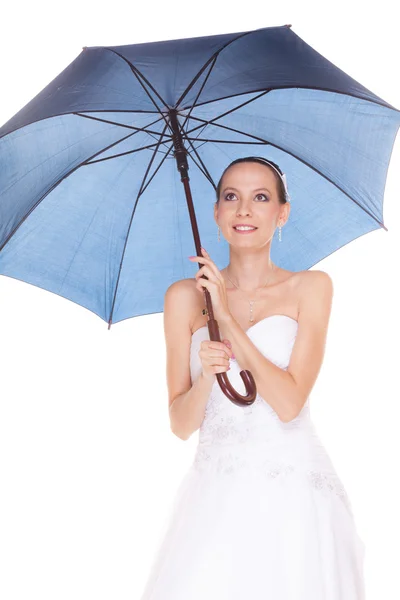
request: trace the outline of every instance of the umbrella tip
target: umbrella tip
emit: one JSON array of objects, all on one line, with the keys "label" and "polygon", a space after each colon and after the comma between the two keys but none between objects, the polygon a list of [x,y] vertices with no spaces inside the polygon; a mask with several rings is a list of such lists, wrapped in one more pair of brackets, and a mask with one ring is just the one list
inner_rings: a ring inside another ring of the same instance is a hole
[{"label": "umbrella tip", "polygon": [[292,26],[292,24],[286,24],[285,27],[291,28]]},{"label": "umbrella tip", "polygon": [[87,49],[87,46],[83,46],[85,47],[82,47],[82,51],[83,50]]}]

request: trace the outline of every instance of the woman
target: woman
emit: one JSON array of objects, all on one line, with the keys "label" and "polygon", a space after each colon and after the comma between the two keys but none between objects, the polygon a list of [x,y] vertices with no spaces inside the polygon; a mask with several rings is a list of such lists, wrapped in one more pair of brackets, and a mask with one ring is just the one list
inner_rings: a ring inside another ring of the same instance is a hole
[{"label": "woman", "polygon": [[[363,573],[364,545],[357,532],[348,496],[315,430],[309,411],[309,396],[322,366],[333,294],[332,280],[324,271],[291,272],[277,267],[270,259],[271,243],[277,226],[280,234],[291,213],[285,177],[277,164],[255,156],[236,160],[224,170],[218,185],[213,217],[230,247],[229,265],[220,271],[204,248],[201,256],[188,258],[203,265],[192,279],[179,280],[169,287],[165,295],[164,322],[167,350],[167,374],[171,430],[184,441],[199,429],[199,440],[193,462],[178,491],[142,600],[359,600],[365,597]],[[248,368],[255,378],[258,395],[251,407],[237,407],[221,391],[215,374],[228,371],[233,387],[241,394],[246,393],[239,372]],[[203,287],[208,289],[223,342],[209,341]]]}]

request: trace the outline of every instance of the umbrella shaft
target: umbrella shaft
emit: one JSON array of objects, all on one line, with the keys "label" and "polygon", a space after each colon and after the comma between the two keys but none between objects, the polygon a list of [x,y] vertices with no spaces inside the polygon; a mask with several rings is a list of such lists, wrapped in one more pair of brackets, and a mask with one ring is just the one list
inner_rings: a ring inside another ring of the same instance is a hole
[{"label": "umbrella shaft", "polygon": [[[172,130],[174,147],[174,153],[177,163],[177,168],[181,175],[181,180],[183,184],[191,223],[197,256],[201,256],[201,244],[191,191],[189,180],[188,171],[187,152],[183,145],[183,141],[178,122],[176,110],[172,108],[169,112],[170,124]],[[204,289],[205,300],[209,317],[209,322],[211,321],[216,324],[214,317],[210,293],[207,289]],[[219,340],[219,336],[218,329],[215,329],[213,339]],[[202,275],[203,278],[208,279],[205,275]],[[199,268],[203,267],[200,263]]]},{"label": "umbrella shaft", "polygon": [[170,120],[170,124],[172,131],[172,136],[174,147],[174,155],[176,159],[177,163],[178,171],[180,172],[182,181],[185,179],[189,179],[188,174],[188,170],[187,153],[185,148],[184,148],[182,136],[179,127],[176,110],[172,108],[169,113]]}]

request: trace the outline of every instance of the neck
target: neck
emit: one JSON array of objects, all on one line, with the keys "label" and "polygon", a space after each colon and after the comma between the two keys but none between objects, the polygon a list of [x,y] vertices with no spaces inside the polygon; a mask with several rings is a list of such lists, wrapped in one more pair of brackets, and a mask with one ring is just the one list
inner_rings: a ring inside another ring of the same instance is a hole
[{"label": "neck", "polygon": [[245,255],[241,253],[239,255],[231,252],[230,262],[226,269],[226,273],[230,280],[243,291],[251,292],[258,288],[263,287],[274,278],[276,267],[272,262],[267,252],[263,249],[262,254],[256,255],[253,253]]}]

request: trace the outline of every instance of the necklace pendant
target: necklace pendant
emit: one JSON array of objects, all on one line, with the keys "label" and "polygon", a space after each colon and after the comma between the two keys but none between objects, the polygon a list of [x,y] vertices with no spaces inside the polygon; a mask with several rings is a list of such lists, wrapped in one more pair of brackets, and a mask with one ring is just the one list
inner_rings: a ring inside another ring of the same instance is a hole
[{"label": "necklace pendant", "polygon": [[253,305],[255,301],[249,301],[250,307],[250,316],[249,320],[251,324],[254,320],[253,313]]}]

